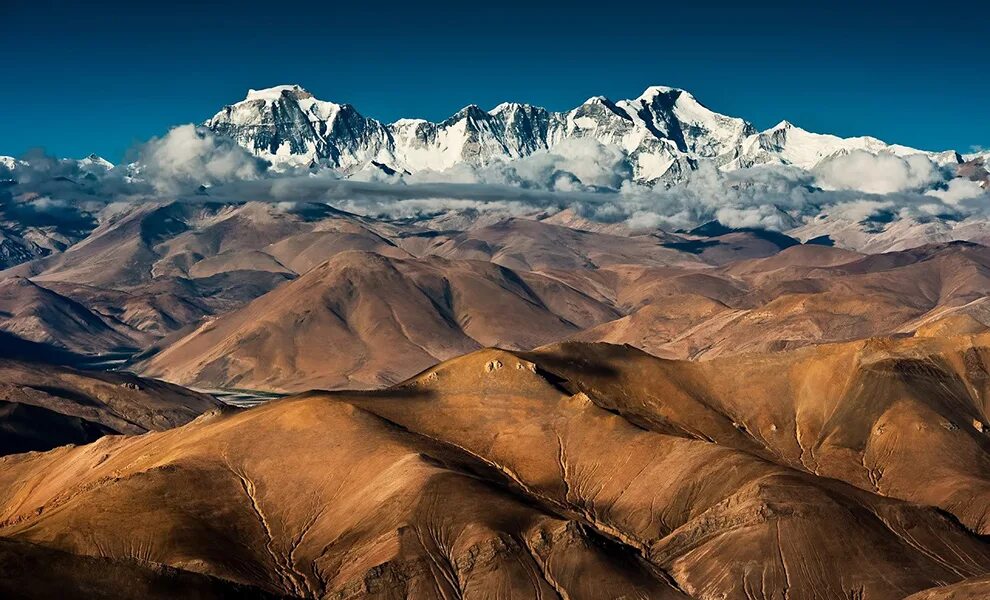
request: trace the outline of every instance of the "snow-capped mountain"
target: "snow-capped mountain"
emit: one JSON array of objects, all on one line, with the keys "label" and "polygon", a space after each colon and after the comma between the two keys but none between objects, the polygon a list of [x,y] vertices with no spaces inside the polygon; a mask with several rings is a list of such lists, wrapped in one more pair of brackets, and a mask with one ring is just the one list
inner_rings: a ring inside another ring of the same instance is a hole
[{"label": "snow-capped mountain", "polygon": [[472,104],[439,123],[418,119],[401,119],[388,125],[362,115],[352,106],[319,100],[298,85],[286,85],[260,90],[250,90],[245,100],[225,107],[204,124],[216,133],[231,137],[248,150],[280,167],[324,164],[348,173],[373,167],[389,173],[447,169],[462,163],[481,166],[549,150],[567,139],[589,138],[621,149],[630,160],[634,181],[675,183],[701,161],[710,160],[724,170],[763,164],[787,164],[810,169],[826,158],[856,150],[901,155],[924,153],[940,164],[955,164],[962,160],[955,152],[932,153],[886,143],[871,137],[844,138],[808,132],[787,122],[761,132],[745,120],[715,113],[684,90],[660,86],[651,87],[635,99],[614,102],[604,97],[594,97],[568,112],[555,112],[527,104],[503,103],[488,112]]},{"label": "snow-capped mountain", "polygon": [[[102,174],[114,168],[114,164],[95,154],[91,154],[82,159],[59,159],[59,162],[70,164],[81,171]],[[10,171],[14,171],[29,164],[27,160],[15,158],[11,156],[0,155],[0,167]]]},{"label": "snow-capped mountain", "polygon": [[78,161],[79,167],[95,170],[107,171],[114,168],[114,164],[104,158],[93,153]]},{"label": "snow-capped mountain", "polygon": [[888,153],[900,156],[924,154],[940,165],[957,164],[963,160],[956,151],[926,152],[905,146],[886,143],[876,138],[866,136],[846,138],[809,132],[785,120],[772,128],[746,138],[738,148],[738,155],[725,166],[731,168],[748,167],[761,164],[787,164],[806,169],[812,169],[826,159],[858,150],[875,154]]},{"label": "snow-capped mountain", "polygon": [[391,159],[391,155],[381,153],[391,142],[391,135],[387,128],[375,120],[363,117],[352,106],[318,100],[298,86],[279,86],[262,90],[250,90],[244,101],[226,107],[205,124],[216,132],[230,137],[259,156],[279,165],[304,165],[315,162],[326,162],[333,166],[343,168],[364,164],[374,160]]}]

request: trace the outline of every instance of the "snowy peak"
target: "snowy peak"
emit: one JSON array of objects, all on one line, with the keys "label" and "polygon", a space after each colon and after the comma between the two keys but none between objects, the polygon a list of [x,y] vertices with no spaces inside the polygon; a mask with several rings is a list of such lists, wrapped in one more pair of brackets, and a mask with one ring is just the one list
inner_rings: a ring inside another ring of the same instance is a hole
[{"label": "snowy peak", "polygon": [[545,109],[524,103],[510,102],[503,102],[489,111],[489,114],[493,116],[497,116],[505,114],[510,115],[522,113],[542,112],[546,112]]},{"label": "snowy peak", "polygon": [[651,86],[635,100],[618,103],[640,118],[646,126],[675,143],[681,152],[693,154],[706,158],[714,158],[731,151],[747,136],[756,132],[755,128],[743,119],[723,115],[710,110],[689,93],[681,89],[662,86]]},{"label": "snowy peak", "polygon": [[925,155],[939,165],[957,164],[960,157],[953,151],[937,153],[923,151],[905,146],[888,144],[874,137],[864,136],[845,138],[832,135],[813,133],[784,120],[767,130],[748,136],[741,144],[737,155],[728,165],[731,169],[766,164],[780,164],[791,165],[804,169],[812,169],[824,160],[856,151],[862,151],[874,154],[892,154],[896,156]]},{"label": "snowy peak", "polygon": [[110,162],[94,153],[92,153],[79,161],[80,166],[96,168],[96,169],[109,170],[114,168],[114,165]]},{"label": "snowy peak", "polygon": [[280,168],[303,167],[322,164],[335,168],[349,168],[380,158],[379,146],[387,136],[382,125],[359,114],[352,106],[319,100],[299,85],[281,85],[259,90],[249,90],[245,100],[225,107],[205,123],[207,127],[220,134],[230,137],[250,151]]},{"label": "snowy peak", "polygon": [[[548,151],[569,139],[584,138],[618,148],[628,156],[635,182],[674,184],[703,161],[710,161],[723,170],[766,164],[787,164],[809,169],[828,157],[854,150],[902,155],[923,153],[911,148],[886,144],[874,138],[845,138],[808,132],[785,121],[761,133],[746,120],[714,112],[683,89],[659,85],[651,86],[634,99],[616,101],[597,95],[571,110],[558,113],[523,103],[505,102],[487,111],[472,103],[440,123],[419,119],[400,119],[388,125],[362,115],[350,105],[319,100],[299,85],[281,85],[257,90],[249,90],[245,99],[222,109],[204,124],[215,132],[227,136],[279,169],[317,165],[338,169],[345,175],[374,168],[407,173],[428,170],[444,170],[463,163],[478,166],[517,159],[537,152]],[[953,152],[939,154],[925,153],[941,164],[952,162]]]},{"label": "snowy peak", "polygon": [[672,87],[659,85],[653,85],[655,86],[650,86],[636,99],[640,100],[649,101],[659,95],[686,94],[690,95],[684,90]]},{"label": "snowy peak", "polygon": [[490,117],[489,113],[485,112],[478,105],[472,104],[461,109],[445,121],[442,123],[447,124],[453,124],[463,120],[484,121]]},{"label": "snowy peak", "polygon": [[310,93],[298,85],[281,85],[257,90],[249,88],[245,101],[260,100],[275,100],[285,95],[298,99],[304,99],[314,97]]}]

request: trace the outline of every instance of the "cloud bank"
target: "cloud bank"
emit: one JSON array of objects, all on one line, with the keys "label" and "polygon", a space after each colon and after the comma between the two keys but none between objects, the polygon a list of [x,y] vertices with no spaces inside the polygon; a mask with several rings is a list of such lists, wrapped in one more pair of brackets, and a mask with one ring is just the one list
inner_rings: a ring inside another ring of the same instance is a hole
[{"label": "cloud bank", "polygon": [[830,159],[815,168],[815,174],[818,182],[825,190],[855,190],[875,194],[885,194],[909,191],[921,191],[944,179],[938,168],[926,155],[917,155],[902,157],[886,154],[873,155],[860,149]]},{"label": "cloud bank", "polygon": [[514,161],[400,175],[370,165],[346,178],[330,169],[276,171],[232,141],[191,125],[183,125],[136,148],[129,164],[108,170],[40,155],[28,157],[7,175],[17,182],[0,201],[0,208],[31,205],[34,210],[86,211],[92,204],[126,201],[218,201],[325,202],[342,209],[371,216],[405,218],[467,208],[521,214],[570,208],[590,220],[625,224],[634,229],[684,229],[715,219],[728,226],[789,230],[823,213],[856,221],[891,215],[924,221],[936,217],[957,219],[986,214],[989,196],[976,184],[955,178],[923,155],[901,157],[856,151],[828,159],[811,172],[783,165],[769,165],[724,172],[704,161],[675,187],[633,184],[631,159],[620,150],[589,139],[576,139]]}]

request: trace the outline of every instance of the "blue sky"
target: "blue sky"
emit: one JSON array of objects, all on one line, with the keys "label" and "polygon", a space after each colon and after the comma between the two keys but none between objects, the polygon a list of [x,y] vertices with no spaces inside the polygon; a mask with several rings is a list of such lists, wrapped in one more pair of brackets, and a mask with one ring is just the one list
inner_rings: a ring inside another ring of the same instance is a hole
[{"label": "blue sky", "polygon": [[874,135],[888,141],[929,149],[990,147],[990,37],[985,33],[986,12],[974,7],[903,2],[860,6],[851,2],[813,3],[676,2],[668,3],[412,2],[340,3],[216,2],[124,3],[3,0],[0,4],[0,70],[5,92],[0,98],[0,154],[18,155],[37,146],[59,156],[82,156],[93,151],[117,162],[134,143],[165,132],[172,125],[205,120],[224,105],[242,99],[247,89],[297,82],[322,99],[352,103],[363,113],[387,122],[402,116],[443,119],[470,102],[489,108],[505,100],[525,101],[561,111],[599,93],[615,99],[635,97],[651,83],[686,88],[713,110],[746,118],[763,129],[785,118],[810,130],[847,135]]}]

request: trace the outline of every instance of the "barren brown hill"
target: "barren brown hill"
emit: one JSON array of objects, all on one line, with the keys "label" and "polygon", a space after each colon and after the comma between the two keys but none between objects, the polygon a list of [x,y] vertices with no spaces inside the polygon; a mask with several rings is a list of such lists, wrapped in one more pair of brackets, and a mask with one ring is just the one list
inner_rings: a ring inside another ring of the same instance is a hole
[{"label": "barren brown hill", "polygon": [[720,355],[772,351],[818,343],[852,340],[873,336],[931,331],[930,324],[950,315],[968,320],[968,331],[976,331],[990,323],[990,317],[984,299],[990,287],[990,249],[975,244],[955,243],[867,257],[825,246],[795,246],[769,258],[734,263],[723,268],[705,272],[660,274],[648,268],[617,270],[614,285],[626,316],[573,336],[575,340],[631,344],[660,357],[709,359]]},{"label": "barren brown hill", "polygon": [[957,583],[930,589],[912,595],[905,600],[983,600],[990,597],[990,576],[985,576],[967,579]]},{"label": "barren brown hill", "polygon": [[24,263],[0,273],[0,277],[16,275],[44,280],[66,281],[100,287],[119,287],[136,285],[151,278],[150,268],[157,256],[153,246],[183,231],[188,227],[187,221],[208,208],[181,203],[161,204],[146,203],[126,208],[122,212],[105,215],[100,224],[89,236],[62,252]]},{"label": "barren brown hill", "polygon": [[556,345],[525,356],[565,383],[567,390],[586,393],[594,402],[648,429],[738,448],[800,471],[844,481],[873,493],[940,507],[981,535],[990,532],[990,334],[945,338],[879,338],[841,344],[829,344],[787,352],[719,358],[708,361],[673,361],[658,359],[630,347],[577,344]]},{"label": "barren brown hill", "polygon": [[[283,206],[269,203],[223,204],[146,203],[103,212],[101,224],[89,236],[62,252],[29,262],[0,273],[0,280],[27,281],[17,276],[31,277],[33,282],[70,299],[114,327],[122,335],[137,340],[129,346],[145,348],[153,341],[210,316],[228,312],[263,294],[339,252],[356,249],[398,256],[409,255],[373,230],[389,228],[334,209],[324,204]],[[71,348],[88,355],[106,349],[94,334],[86,347]],[[23,333],[23,326],[13,322],[17,316],[0,313],[0,326]]]},{"label": "barren brown hill", "polygon": [[360,250],[396,257],[410,257],[392,240],[422,229],[412,226],[400,226],[351,214],[320,203],[215,203],[208,200],[200,202],[147,203],[108,208],[101,213],[101,223],[87,237],[62,252],[24,263],[0,273],[0,277],[21,276],[40,282],[58,282],[101,289],[127,291],[142,290],[152,283],[174,279],[197,280],[224,275],[235,278],[266,273],[292,278],[307,271],[340,252]]},{"label": "barren brown hill", "polygon": [[984,298],[990,287],[990,249],[972,244],[952,244],[872,256],[821,246],[792,246],[768,258],[739,261],[724,266],[615,264],[598,268],[548,269],[539,273],[510,270],[484,261],[387,258],[368,253],[340,254],[302,278],[259,299],[243,309],[211,321],[178,340],[169,340],[162,353],[140,366],[146,373],[186,384],[249,387],[295,391],[316,387],[327,389],[379,386],[395,382],[439,361],[482,346],[527,349],[565,339],[631,344],[655,355],[670,358],[709,359],[724,355],[771,351],[892,334],[925,336],[982,332],[990,321],[990,306]]},{"label": "barren brown hill", "polygon": [[[0,462],[4,490],[23,489],[23,493],[0,492],[5,537],[79,555],[105,557],[124,564],[165,565],[255,586],[266,592],[301,597],[405,597],[428,598],[500,594],[518,597],[547,597],[566,584],[575,594],[593,597],[614,593],[661,598],[685,597],[635,553],[504,488],[487,465],[334,399],[311,398],[283,401],[231,415],[206,417],[180,430],[128,439],[108,438],[88,447],[31,456],[21,455]],[[27,488],[35,468],[55,469],[47,482],[31,492]],[[28,571],[14,576],[18,584],[37,576]],[[27,506],[44,508],[29,515]],[[170,584],[162,577],[158,589]]]},{"label": "barren brown hill", "polygon": [[775,231],[749,228],[735,229],[723,226],[717,220],[702,225],[681,235],[681,239],[668,241],[666,247],[694,254],[707,263],[721,265],[741,260],[773,256],[783,250],[801,244],[797,239]]},{"label": "barren brown hill", "polygon": [[130,329],[148,334],[152,337],[166,336],[206,317],[229,312],[270,291],[291,278],[284,273],[257,271],[222,272],[209,277],[190,279],[178,277],[156,279],[126,290],[102,288],[67,282],[49,281],[43,284],[49,289],[74,300],[98,314],[125,325]]},{"label": "barren brown hill", "polygon": [[553,279],[530,273],[518,273],[493,263],[435,258],[401,260],[363,252],[340,253],[321,266],[232,313],[210,321],[173,343],[140,368],[143,373],[186,384],[297,391],[314,388],[368,388],[395,383],[442,360],[488,345],[529,348],[562,339],[584,328],[619,316],[612,308]]},{"label": "barren brown hill", "polygon": [[[794,401],[744,390],[733,405],[716,397],[719,390],[743,379],[745,369],[771,368],[763,363],[713,375],[714,361],[695,367],[605,345],[573,345],[526,354],[486,349],[443,363],[392,389],[376,392],[312,393],[247,410],[208,414],[181,428],[134,437],[109,437],[89,445],[0,459],[0,535],[8,542],[170,574],[168,567],[251,587],[263,593],[322,598],[473,597],[820,598],[900,599],[925,589],[990,575],[990,544],[938,509],[893,498],[903,477],[876,487],[824,477],[848,455],[864,425],[883,425],[889,438],[903,436],[902,424],[877,420],[877,413],[917,425],[922,404],[943,406],[954,421],[975,414],[973,405],[957,407],[945,398],[900,401],[908,386],[874,387],[869,407],[892,406],[900,416],[828,400],[834,380]],[[763,437],[795,438],[789,430],[792,406],[801,440],[812,440],[817,426],[826,434],[815,450],[816,470]],[[920,349],[874,346],[870,363],[897,360]],[[945,342],[932,354],[953,365],[964,342]],[[768,424],[731,410],[780,412],[779,422]],[[826,357],[794,369],[817,368],[830,374],[839,359]],[[975,458],[978,444],[971,425],[954,433],[972,440],[968,455]],[[874,456],[900,464],[913,457],[885,450]],[[39,574],[28,571],[13,574],[13,584],[30,582]],[[160,591],[175,583],[163,574],[154,581]],[[774,377],[805,387],[794,372]],[[85,563],[59,567],[75,578]],[[916,477],[927,477],[928,462],[915,469]],[[952,447],[938,454],[948,462]]]},{"label": "barren brown hill", "polygon": [[153,338],[96,313],[75,301],[23,278],[15,277],[0,280],[0,328],[21,338],[82,354],[99,354],[137,348],[148,343]]},{"label": "barren brown hill", "polygon": [[[155,340],[193,323],[206,316],[226,312],[269,291],[295,274],[291,272],[257,269],[236,260],[224,266],[218,258],[199,270],[193,269],[196,278],[185,277],[185,271],[155,273],[163,254],[173,247],[166,244],[194,228],[208,229],[207,222],[226,216],[237,223],[228,227],[256,245],[263,243],[263,227],[251,227],[224,205],[140,204],[104,216],[103,222],[87,237],[63,252],[19,265],[0,274],[0,285],[19,281],[19,296],[25,296],[28,286],[22,275],[32,277],[37,290],[54,292],[30,302],[36,308],[26,321],[10,309],[0,315],[0,327],[27,338],[90,355],[121,348],[144,349]],[[94,330],[101,321],[112,331],[99,332]],[[251,214],[252,205],[243,205],[239,211]],[[62,323],[46,323],[57,318]]]},{"label": "barren brown hill", "polygon": [[[713,224],[682,234],[615,235],[574,229],[527,217],[460,225],[462,230],[431,229],[452,220],[391,222],[360,217],[319,204],[172,204],[139,206],[103,215],[103,223],[86,239],[63,252],[3,272],[32,274],[60,306],[23,311],[3,309],[0,327],[27,338],[90,355],[128,347],[162,355],[141,366],[151,374],[202,386],[261,387],[276,390],[369,387],[391,384],[441,360],[490,344],[521,350],[564,339],[628,343],[661,357],[703,359],[733,354],[770,351],[891,334],[937,335],[981,332],[990,321],[990,249],[973,244],[954,243],[874,256],[824,246],[798,245],[788,236],[752,230],[733,230]],[[364,252],[370,265],[341,279],[318,265],[344,263],[350,251]],[[304,284],[278,287],[315,269]],[[396,275],[382,275],[385,264],[400,266]],[[23,289],[30,287],[28,280],[12,278]],[[458,274],[443,282],[448,267]],[[359,299],[372,299],[368,306],[358,308]],[[237,309],[267,293],[249,308]]]},{"label": "barren brown hill", "polygon": [[128,374],[79,371],[68,367],[0,358],[0,454],[48,449],[69,443],[78,444],[87,443],[108,434],[135,434],[174,427],[187,423],[202,413],[221,406],[214,398],[173,385]]},{"label": "barren brown hill", "polygon": [[489,226],[434,237],[430,245],[417,251],[417,256],[434,255],[448,258],[490,261],[518,271],[536,271],[590,269],[617,264],[637,264],[655,266],[677,265],[684,266],[705,266],[704,262],[691,253],[664,247],[662,235],[621,236],[580,230],[529,219],[514,218],[504,220]]},{"label": "barren brown hill", "polygon": [[149,565],[136,560],[117,560],[101,557],[76,555],[33,544],[0,539],[0,596],[7,598],[46,600],[70,596],[90,600],[135,600],[185,598],[204,600],[239,598],[260,600],[281,597],[265,593],[249,586],[239,585],[229,581],[160,565]]},{"label": "barren brown hill", "polygon": [[372,223],[324,204],[305,204],[286,207],[269,203],[250,202],[242,205],[225,205],[213,214],[190,223],[187,230],[159,244],[155,250],[160,257],[150,269],[154,276],[208,277],[220,273],[243,271],[277,272],[295,275],[304,273],[337,253],[350,250],[370,251],[390,256],[405,257],[410,255],[376,232]]},{"label": "barren brown hill", "polygon": [[[545,273],[614,310],[613,319],[631,312],[619,299],[625,292],[611,273],[598,271],[639,269],[657,280],[705,271],[732,258],[771,255],[795,241],[779,234],[719,229],[714,237],[674,235],[658,231],[636,235],[617,235],[558,226],[537,216],[493,220],[489,215],[464,213],[429,219],[390,220],[361,217],[318,203],[218,203],[205,198],[203,202],[142,203],[106,207],[99,215],[99,224],[87,237],[66,249],[0,272],[0,278],[26,278],[72,300],[137,343],[130,345],[143,349],[171,342],[163,339],[214,316],[227,313],[347,251],[360,251],[398,259],[441,257],[489,262],[523,273]],[[383,373],[363,380],[393,382],[415,371],[403,370],[397,373]],[[497,340],[504,345],[521,348],[529,331],[521,326],[519,340]],[[71,348],[88,355],[102,350],[91,348]],[[0,315],[0,325],[9,324],[10,319]]]}]

